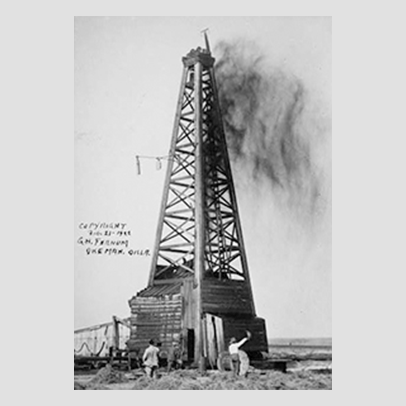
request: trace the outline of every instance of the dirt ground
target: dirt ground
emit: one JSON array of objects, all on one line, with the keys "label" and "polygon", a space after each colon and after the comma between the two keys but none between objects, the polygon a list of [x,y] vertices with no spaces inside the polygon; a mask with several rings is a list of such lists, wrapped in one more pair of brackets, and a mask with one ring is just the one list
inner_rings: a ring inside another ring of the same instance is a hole
[{"label": "dirt ground", "polygon": [[327,368],[312,369],[296,368],[285,373],[273,370],[261,370],[250,367],[247,377],[241,377],[233,378],[231,372],[222,372],[215,370],[210,370],[203,373],[193,369],[182,370],[167,372],[163,370],[159,371],[157,378],[153,379],[146,377],[140,369],[129,372],[118,371],[108,366],[95,373],[83,373],[75,375],[75,390],[332,390],[332,370]]}]

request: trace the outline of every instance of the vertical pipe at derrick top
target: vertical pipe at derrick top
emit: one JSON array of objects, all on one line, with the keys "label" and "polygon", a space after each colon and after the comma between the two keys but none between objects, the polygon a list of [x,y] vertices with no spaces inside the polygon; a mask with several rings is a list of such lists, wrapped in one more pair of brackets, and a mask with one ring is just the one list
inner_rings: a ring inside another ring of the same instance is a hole
[{"label": "vertical pipe at derrick top", "polygon": [[202,314],[201,283],[204,270],[204,187],[203,183],[204,179],[203,168],[203,151],[201,105],[201,90],[202,64],[198,59],[194,65],[194,92],[195,114],[195,206],[195,269],[196,303],[196,309],[195,350],[195,362],[202,366],[203,360]]}]

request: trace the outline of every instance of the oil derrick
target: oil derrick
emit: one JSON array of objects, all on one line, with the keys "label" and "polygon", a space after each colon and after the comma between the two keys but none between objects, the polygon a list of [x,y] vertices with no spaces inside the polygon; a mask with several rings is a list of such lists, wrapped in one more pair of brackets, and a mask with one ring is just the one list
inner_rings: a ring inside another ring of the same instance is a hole
[{"label": "oil derrick", "polygon": [[136,350],[143,351],[151,338],[162,343],[161,351],[164,355],[175,340],[180,342],[186,359],[197,364],[206,359],[211,365],[215,365],[219,354],[226,350],[231,337],[242,338],[249,329],[253,338],[242,347],[249,355],[256,356],[267,349],[267,340],[264,320],[256,316],[236,197],[223,127],[214,72],[214,61],[205,35],[207,49],[192,49],[183,59],[183,72],[173,132],[163,196],[148,286],[130,299],[131,317],[131,335],[129,346]]}]

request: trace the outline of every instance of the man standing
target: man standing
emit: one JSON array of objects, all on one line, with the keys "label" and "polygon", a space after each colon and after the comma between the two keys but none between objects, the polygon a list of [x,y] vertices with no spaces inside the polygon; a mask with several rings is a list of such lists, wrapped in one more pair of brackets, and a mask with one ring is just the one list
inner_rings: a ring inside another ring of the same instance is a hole
[{"label": "man standing", "polygon": [[231,356],[232,365],[233,373],[234,376],[238,376],[240,369],[240,361],[239,348],[248,341],[251,337],[251,333],[248,331],[246,331],[247,336],[242,339],[238,343],[235,337],[231,337],[229,347],[229,352]]},{"label": "man standing", "polygon": [[170,372],[173,367],[175,369],[182,368],[183,364],[182,355],[182,350],[179,343],[180,342],[174,341],[172,346],[170,349],[168,359],[167,372]]},{"label": "man standing", "polygon": [[156,371],[158,367],[159,363],[158,358],[159,348],[155,346],[155,342],[152,338],[149,342],[149,347],[147,347],[144,353],[142,358],[147,376],[152,378],[156,376]]}]

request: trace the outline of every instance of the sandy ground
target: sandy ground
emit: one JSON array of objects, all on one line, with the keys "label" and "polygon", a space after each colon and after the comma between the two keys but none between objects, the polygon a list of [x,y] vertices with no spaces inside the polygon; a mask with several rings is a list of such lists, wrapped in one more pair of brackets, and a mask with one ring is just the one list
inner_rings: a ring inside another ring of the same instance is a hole
[{"label": "sandy ground", "polygon": [[234,378],[230,372],[222,372],[215,370],[210,370],[203,373],[193,369],[173,371],[168,373],[163,369],[159,371],[156,379],[147,378],[142,370],[138,369],[131,372],[122,372],[105,368],[96,372],[75,374],[75,389],[96,390],[254,390],[332,390],[332,370],[321,364],[312,366],[311,370],[307,365],[294,366],[285,373],[273,370],[259,370],[251,367],[247,377]]},{"label": "sandy ground", "polygon": [[233,378],[231,371],[221,372],[217,370],[208,370],[202,373],[195,369],[189,369],[167,372],[165,368],[160,368],[156,379],[150,379],[146,377],[142,369],[136,369],[130,372],[123,369],[112,368],[108,365],[102,369],[89,371],[75,371],[74,382],[77,390],[196,390],[328,390],[332,389],[332,348],[283,348],[271,349],[268,360],[277,359],[288,359],[292,361],[287,364],[288,368],[286,373],[267,368],[266,359],[264,363],[251,361],[247,377]]}]

